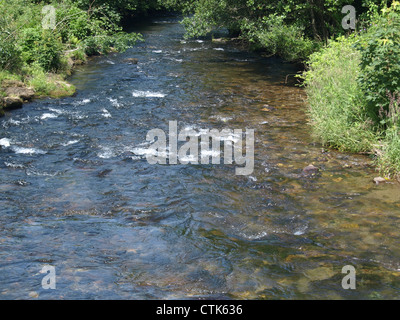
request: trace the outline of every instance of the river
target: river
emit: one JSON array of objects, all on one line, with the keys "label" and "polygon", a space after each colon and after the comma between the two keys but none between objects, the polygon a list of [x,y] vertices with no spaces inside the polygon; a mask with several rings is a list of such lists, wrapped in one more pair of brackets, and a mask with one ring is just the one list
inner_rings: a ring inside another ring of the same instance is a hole
[{"label": "river", "polygon": [[[145,24],[138,29],[146,39],[125,53],[93,58],[87,65],[78,67],[69,81],[78,88],[75,97],[37,100],[9,113],[0,120],[0,249],[0,299],[369,299],[400,299],[400,294],[400,191],[398,184],[375,185],[371,180],[377,176],[368,157],[324,149],[312,136],[307,121],[304,90],[296,86],[291,75],[298,71],[293,65],[244,51],[233,45],[203,40],[183,40],[184,30],[175,18],[161,18]],[[177,121],[178,127],[195,129],[255,129],[255,157],[254,172],[247,176],[235,175],[235,165],[200,164],[154,165],[147,163],[144,153],[149,144],[145,134],[156,127],[167,131],[169,121]],[[344,290],[342,268],[347,265],[355,266],[357,288]],[[55,266],[56,290],[41,287],[44,274],[40,272],[45,265]],[[311,163],[320,169],[316,176],[303,176],[302,169]],[[138,58],[138,64],[125,63],[126,58]]]}]

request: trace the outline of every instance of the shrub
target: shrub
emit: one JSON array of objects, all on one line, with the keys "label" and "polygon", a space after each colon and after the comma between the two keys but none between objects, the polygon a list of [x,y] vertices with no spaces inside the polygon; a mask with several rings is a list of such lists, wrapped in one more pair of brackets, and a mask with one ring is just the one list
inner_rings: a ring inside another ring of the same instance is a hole
[{"label": "shrub", "polygon": [[394,1],[391,8],[384,9],[382,15],[376,16],[372,22],[371,26],[363,36],[364,40],[360,42],[361,60],[361,72],[359,78],[360,84],[365,94],[370,114],[376,123],[379,119],[379,111],[381,108],[388,110],[390,100],[387,94],[388,92],[393,94],[400,91],[400,2]]},{"label": "shrub", "polygon": [[394,177],[399,178],[400,172],[400,131],[397,125],[387,129],[385,137],[382,141],[380,150],[378,150],[378,157],[376,162],[382,173],[384,175],[387,177]]},{"label": "shrub", "polygon": [[302,28],[294,24],[285,24],[283,16],[271,15],[262,19],[261,23],[247,23],[244,28],[246,30],[244,33],[245,37],[259,49],[265,50],[272,55],[278,55],[288,61],[303,61],[307,59],[311,53],[316,50],[314,42],[305,36]]},{"label": "shrub", "polygon": [[364,95],[357,80],[360,70],[361,53],[354,46],[356,37],[346,38],[342,37],[335,41],[331,41],[324,49],[311,55],[309,62],[309,70],[303,74],[308,98],[308,112],[314,132],[324,144],[343,150],[358,152],[368,152],[376,141],[378,137],[373,125],[366,112],[365,107],[366,103]]},{"label": "shrub", "polygon": [[22,54],[21,55],[24,62],[30,64],[36,62],[46,71],[57,71],[61,69],[62,65],[62,53],[63,47],[61,42],[52,31],[42,29],[40,26],[35,28],[27,28],[23,30],[21,34],[20,45]]},{"label": "shrub", "polygon": [[6,70],[15,71],[19,69],[21,65],[20,52],[16,46],[14,37],[6,33],[0,33],[0,69]]},{"label": "shrub", "polygon": [[392,94],[388,92],[387,96],[389,100],[388,110],[385,110],[382,106],[379,112],[379,116],[386,126],[385,135],[380,144],[380,147],[377,152],[379,156],[377,160],[378,167],[380,168],[384,175],[389,177],[393,175],[396,176],[400,176],[400,132],[399,128],[400,124],[400,95]]},{"label": "shrub", "polygon": [[28,85],[34,88],[37,95],[40,96],[44,96],[49,95],[50,92],[56,88],[55,84],[51,81],[49,81],[49,79],[48,75],[45,71],[38,63],[35,63],[30,66],[29,67],[26,71],[29,75],[27,79],[28,79]]}]

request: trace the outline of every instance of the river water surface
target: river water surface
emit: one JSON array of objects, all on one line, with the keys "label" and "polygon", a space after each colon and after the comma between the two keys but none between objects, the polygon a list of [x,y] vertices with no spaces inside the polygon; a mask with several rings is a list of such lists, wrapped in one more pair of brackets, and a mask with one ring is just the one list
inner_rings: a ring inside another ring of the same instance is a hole
[{"label": "river water surface", "polygon": [[[374,185],[371,181],[376,175],[367,157],[324,150],[311,135],[306,116],[303,90],[293,85],[294,66],[243,51],[234,46],[205,40],[183,40],[183,29],[175,19],[159,19],[139,28],[146,40],[125,53],[99,57],[77,70],[70,80],[79,89],[76,97],[38,100],[8,114],[0,122],[0,299],[179,299],[183,298],[236,299],[400,299],[400,190],[397,184]],[[147,147],[146,134],[150,129],[161,128],[168,132],[168,121],[178,121],[179,129],[255,129],[255,171],[249,176],[235,176],[235,165],[150,165],[143,155]],[[54,266],[56,271],[56,290],[46,290],[41,287],[43,275],[40,271],[44,265]],[[356,270],[356,290],[342,289],[342,267],[352,265]],[[302,176],[302,169],[311,163],[320,168],[319,174],[313,177]],[[139,59],[138,65],[123,62],[130,56]]]}]

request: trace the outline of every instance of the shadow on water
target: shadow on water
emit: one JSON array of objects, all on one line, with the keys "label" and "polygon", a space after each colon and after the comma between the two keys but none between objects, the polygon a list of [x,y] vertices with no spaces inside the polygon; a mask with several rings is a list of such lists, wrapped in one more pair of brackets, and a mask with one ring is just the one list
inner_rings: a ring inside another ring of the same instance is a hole
[{"label": "shadow on water", "polygon": [[[38,100],[6,116],[0,123],[0,139],[9,143],[0,150],[0,298],[131,299],[209,298],[278,299],[354,299],[399,298],[399,230],[400,195],[398,185],[390,184],[376,186],[371,181],[375,174],[367,157],[326,150],[311,137],[306,115],[303,89],[285,83],[286,75],[298,72],[294,66],[243,51],[232,45],[215,43],[208,40],[184,40],[182,28],[175,18],[162,17],[139,28],[147,40],[124,53],[95,58],[88,65],[80,67],[70,80],[79,88],[76,96],[58,100],[48,99]],[[210,128],[256,129],[255,168],[251,176],[235,176],[235,165],[149,165],[143,155],[148,130],[156,128],[167,130],[169,120],[177,120],[179,128],[206,129]],[[43,290],[40,285],[43,275],[39,273],[44,264],[56,266],[57,290]],[[344,265],[354,265],[357,272],[357,290],[344,290],[341,286]],[[320,168],[319,174],[311,177],[302,175],[303,168],[311,163]],[[127,64],[124,59],[138,58],[138,64]]]}]

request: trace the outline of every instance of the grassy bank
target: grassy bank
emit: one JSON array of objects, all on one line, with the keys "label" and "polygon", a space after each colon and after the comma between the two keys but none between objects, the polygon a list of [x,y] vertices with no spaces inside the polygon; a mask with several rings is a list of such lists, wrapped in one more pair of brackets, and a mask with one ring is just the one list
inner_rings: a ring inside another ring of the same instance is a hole
[{"label": "grassy bank", "polygon": [[399,179],[400,175],[400,72],[400,4],[395,1],[391,7],[380,12],[373,13],[368,25],[364,26],[362,32],[356,33],[349,37],[342,37],[330,42],[326,47],[311,56],[308,62],[309,70],[304,73],[305,85],[308,98],[308,110],[310,121],[315,135],[325,145],[345,151],[367,153],[374,157],[375,162],[382,175],[388,178],[395,178]]},{"label": "grassy bank", "polygon": [[104,1],[98,1],[98,5],[94,6],[94,1],[79,1],[65,0],[40,2],[31,0],[8,0],[0,2],[0,10],[3,14],[0,18],[0,116],[2,107],[19,105],[25,99],[17,94],[23,89],[16,89],[24,87],[26,92],[30,89],[29,100],[34,92],[34,97],[41,97],[45,96],[58,97],[74,94],[75,88],[64,80],[70,75],[75,65],[84,63],[89,56],[103,54],[113,51],[123,52],[141,38],[139,34],[123,32],[120,23],[122,16],[117,7],[112,7]]}]

